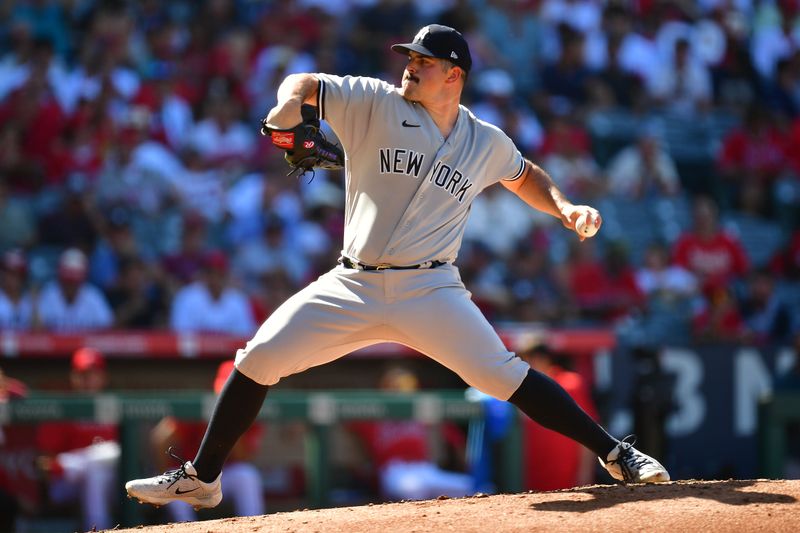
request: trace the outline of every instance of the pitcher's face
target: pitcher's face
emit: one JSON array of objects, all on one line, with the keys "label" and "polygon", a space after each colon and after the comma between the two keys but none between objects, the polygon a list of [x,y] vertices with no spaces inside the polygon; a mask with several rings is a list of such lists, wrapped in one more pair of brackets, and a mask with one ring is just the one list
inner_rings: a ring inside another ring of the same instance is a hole
[{"label": "pitcher's face", "polygon": [[401,96],[411,101],[424,102],[431,99],[443,89],[450,69],[454,68],[452,64],[443,60],[423,55],[410,50],[408,57],[408,62],[404,71],[400,91]]}]

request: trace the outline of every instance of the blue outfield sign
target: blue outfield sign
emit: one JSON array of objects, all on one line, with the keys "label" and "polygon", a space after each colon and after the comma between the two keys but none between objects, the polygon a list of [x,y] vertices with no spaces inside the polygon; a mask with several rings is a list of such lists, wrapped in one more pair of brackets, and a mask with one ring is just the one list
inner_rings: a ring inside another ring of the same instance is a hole
[{"label": "blue outfield sign", "polygon": [[754,478],[760,476],[759,453],[759,406],[761,401],[770,397],[776,379],[791,369],[797,356],[790,347],[775,347],[759,349],[737,345],[711,345],[686,347],[666,347],[651,353],[649,358],[625,349],[597,356],[595,360],[596,389],[605,407],[604,415],[609,431],[617,437],[632,432],[638,426],[635,413],[646,413],[638,416],[652,416],[653,410],[635,409],[637,397],[641,406],[649,401],[664,406],[663,426],[665,434],[661,459],[675,479],[700,478],[712,479],[737,478]]}]

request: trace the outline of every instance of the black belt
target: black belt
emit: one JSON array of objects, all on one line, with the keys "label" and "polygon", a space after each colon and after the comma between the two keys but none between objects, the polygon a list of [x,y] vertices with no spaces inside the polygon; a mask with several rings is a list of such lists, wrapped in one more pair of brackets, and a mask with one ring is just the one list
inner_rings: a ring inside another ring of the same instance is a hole
[{"label": "black belt", "polygon": [[345,268],[369,271],[390,270],[426,269],[435,268],[444,265],[446,262],[435,260],[414,265],[402,266],[397,266],[388,264],[370,265],[357,262],[347,257],[342,256],[338,260]]}]

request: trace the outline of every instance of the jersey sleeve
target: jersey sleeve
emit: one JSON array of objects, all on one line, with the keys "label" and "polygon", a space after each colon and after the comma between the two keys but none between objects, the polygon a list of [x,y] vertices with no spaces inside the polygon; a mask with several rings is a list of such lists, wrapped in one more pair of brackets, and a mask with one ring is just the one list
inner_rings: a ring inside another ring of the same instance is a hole
[{"label": "jersey sleeve", "polygon": [[366,136],[377,105],[381,98],[388,95],[394,90],[393,86],[381,80],[365,77],[346,76],[342,77],[328,74],[315,74],[319,80],[318,100],[317,102],[319,118],[326,121],[331,127],[343,145],[345,151],[352,152]]},{"label": "jersey sleeve", "polygon": [[490,126],[491,135],[492,141],[490,155],[492,159],[490,169],[498,181],[513,181],[518,179],[524,174],[525,166],[525,160],[521,153],[510,138],[503,132],[494,126]]}]

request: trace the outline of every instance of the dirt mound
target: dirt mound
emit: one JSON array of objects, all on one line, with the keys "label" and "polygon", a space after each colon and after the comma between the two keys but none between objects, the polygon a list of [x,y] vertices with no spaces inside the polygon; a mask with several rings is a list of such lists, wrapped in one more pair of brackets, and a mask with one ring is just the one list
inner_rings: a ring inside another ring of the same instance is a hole
[{"label": "dirt mound", "polygon": [[559,531],[604,532],[670,532],[682,531],[747,532],[753,531],[800,532],[800,481],[764,480],[690,481],[653,485],[614,486],[597,485],[552,492],[470,497],[279,513],[256,517],[245,517],[129,529],[122,531],[142,533],[215,533],[266,532],[284,533],[329,532],[351,533],[372,532],[390,533],[433,532],[548,532]]}]

